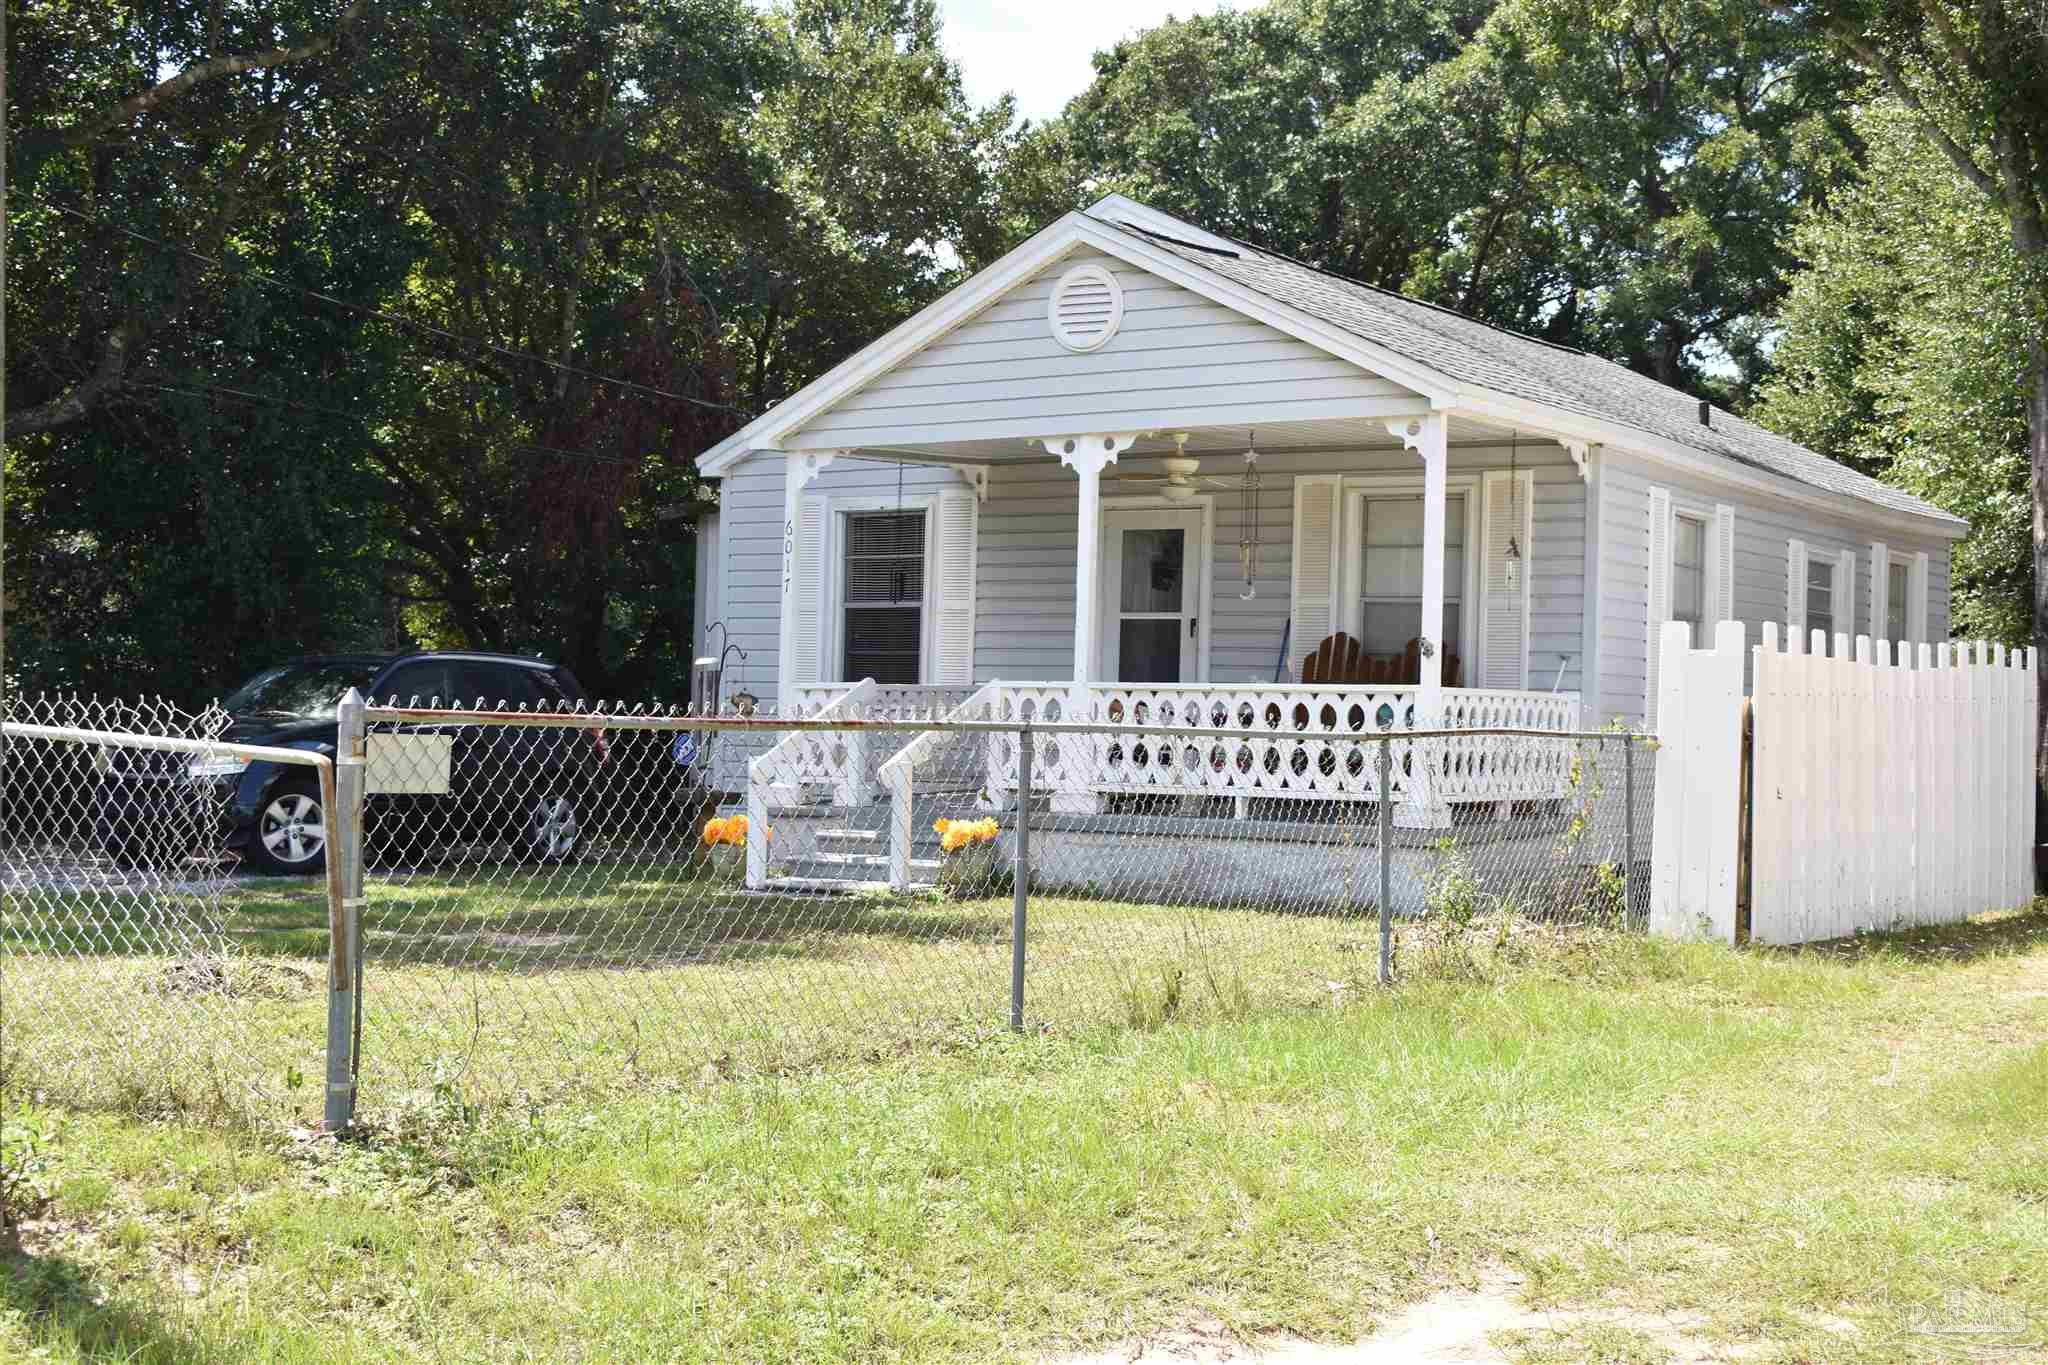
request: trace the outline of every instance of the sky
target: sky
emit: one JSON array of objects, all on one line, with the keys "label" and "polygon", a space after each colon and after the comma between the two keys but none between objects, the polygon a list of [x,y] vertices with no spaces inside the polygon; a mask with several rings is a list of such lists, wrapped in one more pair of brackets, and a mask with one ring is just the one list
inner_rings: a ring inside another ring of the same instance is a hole
[{"label": "sky", "polygon": [[1259,0],[939,0],[946,51],[961,64],[967,93],[974,104],[986,104],[1008,89],[1017,96],[1020,115],[1038,121],[1052,116],[1092,81],[1091,54],[1134,32],[1157,25],[1171,15],[1182,18],[1223,8],[1246,9]]}]

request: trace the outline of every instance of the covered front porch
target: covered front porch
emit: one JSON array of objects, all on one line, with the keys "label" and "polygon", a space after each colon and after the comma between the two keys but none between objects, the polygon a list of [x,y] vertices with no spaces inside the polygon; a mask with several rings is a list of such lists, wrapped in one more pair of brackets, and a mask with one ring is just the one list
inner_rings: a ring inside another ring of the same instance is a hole
[{"label": "covered front porch", "polygon": [[[1146,796],[1208,801],[1235,818],[1304,801],[1377,801],[1380,780],[1356,740],[1389,732],[1497,727],[1579,729],[1587,505],[1580,450],[1522,431],[1420,407],[1392,417],[1009,438],[784,454],[783,715],[1112,725],[1118,732],[1040,740],[1034,783],[1062,813],[1107,813]],[[883,732],[830,738],[793,732],[764,765],[771,803],[800,801],[820,787],[846,805],[969,784],[988,807],[1007,808],[1018,786],[1015,739],[993,734],[963,763],[958,743],[909,743]],[[1413,820],[1444,821],[1450,805],[1556,796],[1560,776],[1542,764],[1494,762],[1478,740],[1402,761],[1395,783]],[[1245,730],[1236,740],[1173,738],[1148,731]]]}]

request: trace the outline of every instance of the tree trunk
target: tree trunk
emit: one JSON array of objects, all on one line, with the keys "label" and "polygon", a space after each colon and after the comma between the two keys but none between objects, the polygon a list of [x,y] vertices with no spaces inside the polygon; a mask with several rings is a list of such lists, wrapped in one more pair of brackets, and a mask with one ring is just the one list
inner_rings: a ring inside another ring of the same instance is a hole
[{"label": "tree trunk", "polygon": [[[2048,337],[2037,330],[2028,344],[2028,395],[2027,410],[2031,476],[2034,582],[2033,635],[2037,662],[2048,662]],[[2036,846],[2048,843],[2048,688],[2038,688],[2037,739]]]}]

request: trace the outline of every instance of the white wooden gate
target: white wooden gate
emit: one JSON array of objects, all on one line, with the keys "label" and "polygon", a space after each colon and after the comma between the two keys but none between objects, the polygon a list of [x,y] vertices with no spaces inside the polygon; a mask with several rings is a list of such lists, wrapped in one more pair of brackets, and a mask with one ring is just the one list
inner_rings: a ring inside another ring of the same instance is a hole
[{"label": "white wooden gate", "polygon": [[[1749,937],[1754,942],[1785,944],[1844,937],[1863,930],[1952,921],[2025,903],[2032,895],[2037,658],[1987,643],[1898,646],[1861,637],[1813,635],[1808,649],[1767,623],[1752,655],[1749,908]],[[1667,625],[1660,641],[1659,739],[1650,927],[1668,935],[1735,939],[1739,868],[1743,631],[1738,623],[1722,622],[1712,650],[1690,650],[1684,624]]]},{"label": "white wooden gate", "polygon": [[1768,623],[1754,653],[1751,912],[1751,939],[1763,943],[1792,943],[1846,936],[1860,930],[1952,921],[2024,903],[2031,897],[2037,677],[2035,656],[1988,643],[1897,645],[1858,636],[1851,658],[1848,636],[1813,633],[1807,650],[1795,636],[1781,649],[1777,625]]},{"label": "white wooden gate", "polygon": [[1649,920],[1650,931],[1674,937],[1708,937],[1732,942],[1735,936],[1738,878],[1744,625],[1737,620],[1718,623],[1713,649],[1691,650],[1688,624],[1668,621],[1660,631],[1657,710],[1658,728]]}]

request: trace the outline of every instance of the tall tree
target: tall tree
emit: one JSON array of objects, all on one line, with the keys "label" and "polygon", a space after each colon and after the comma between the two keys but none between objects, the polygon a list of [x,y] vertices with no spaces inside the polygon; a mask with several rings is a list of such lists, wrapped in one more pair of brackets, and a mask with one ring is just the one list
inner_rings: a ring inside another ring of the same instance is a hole
[{"label": "tall tree", "polygon": [[[1355,278],[1412,291],[1487,319],[1608,355],[1662,380],[1725,396],[1765,369],[1756,339],[1785,288],[1787,229],[1802,206],[1819,202],[1852,157],[1844,135],[1850,79],[1794,25],[1736,0],[1504,0],[1497,4],[1399,0],[1330,4],[1284,0],[1260,10],[1167,24],[1097,56],[1098,78],[1052,128],[1032,131],[1025,152],[1040,162],[1066,157],[1071,198],[1113,187]],[[1047,176],[1025,182],[1043,200]]]},{"label": "tall tree", "polygon": [[[2033,640],[2048,655],[2048,12],[2035,0],[1793,0],[1778,0],[1781,11],[1826,31],[1841,52],[1872,73],[1957,176],[2003,217],[2017,266],[2019,294],[2027,315],[2026,398],[2034,575]],[[2048,842],[2048,742],[2037,746],[2037,841]],[[2039,720],[2042,739],[2048,741],[2048,689],[2043,690]]]},{"label": "tall tree", "polygon": [[2029,323],[2018,266],[2003,218],[1977,191],[1962,183],[1894,101],[1879,98],[1859,111],[1856,124],[1869,156],[1855,184],[1839,192],[1826,212],[1809,214],[1791,244],[1803,260],[1781,313],[1772,370],[1752,417],[1826,454],[1924,496],[1972,521],[1972,533],[1954,553],[1952,632],[2022,645],[2031,635],[2034,571],[2028,521],[2029,487],[2025,377]]}]

